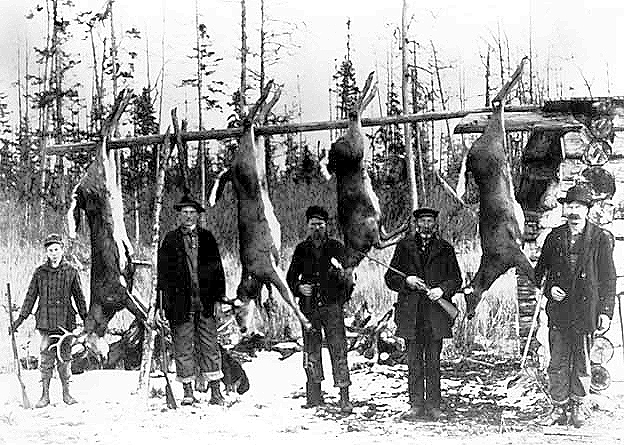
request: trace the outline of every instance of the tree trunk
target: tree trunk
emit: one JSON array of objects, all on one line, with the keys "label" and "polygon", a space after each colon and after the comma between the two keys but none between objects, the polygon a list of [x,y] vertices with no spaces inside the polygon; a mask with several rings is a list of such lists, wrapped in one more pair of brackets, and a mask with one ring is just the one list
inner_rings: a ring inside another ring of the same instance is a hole
[{"label": "tree trunk", "polygon": [[245,113],[246,101],[246,91],[247,87],[246,76],[246,66],[248,49],[247,45],[246,22],[246,4],[245,0],[241,0],[241,62],[240,85],[240,90],[239,105],[242,118]]},{"label": "tree trunk", "polygon": [[160,236],[160,217],[162,206],[162,199],[164,191],[165,175],[165,170],[171,151],[170,138],[166,137],[159,152],[157,149],[155,200],[153,223],[152,250],[151,258],[152,264],[152,283],[150,296],[148,306],[148,316],[145,325],[145,332],[142,355],[141,368],[139,373],[138,392],[142,400],[147,404],[149,399],[149,379],[151,367],[156,330],[154,328],[154,323],[156,312],[158,269],[158,251]]},{"label": "tree trunk", "polygon": [[[195,7],[196,38],[197,52],[197,83],[198,105],[198,121],[200,130],[203,130],[202,96],[202,67],[203,61],[200,42],[199,15],[198,8],[198,0],[195,0]],[[205,145],[202,140],[198,142],[198,160],[200,175],[200,195],[201,203],[204,208],[206,207],[206,174],[205,170],[206,162]]]},{"label": "tree trunk", "polygon": [[[408,60],[408,54],[407,25],[408,21],[407,14],[407,0],[403,0],[402,7],[402,27],[401,31],[402,45],[402,106],[404,115],[409,113],[408,103],[409,99],[409,83]],[[412,147],[412,142],[411,127],[409,123],[404,123],[404,135],[408,177],[410,189],[412,211],[418,209],[418,196],[415,171],[414,159],[414,155]]]}]

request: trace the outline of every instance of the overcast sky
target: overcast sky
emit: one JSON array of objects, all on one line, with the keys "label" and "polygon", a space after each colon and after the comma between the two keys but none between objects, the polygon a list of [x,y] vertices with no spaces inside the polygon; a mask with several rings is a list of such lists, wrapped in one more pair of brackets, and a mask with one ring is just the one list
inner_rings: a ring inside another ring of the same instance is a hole
[{"label": "overcast sky", "polygon": [[[437,47],[442,64],[454,67],[444,71],[444,81],[451,108],[457,108],[457,93],[461,70],[465,78],[468,106],[483,107],[483,66],[480,60],[488,41],[492,44],[499,28],[510,41],[512,65],[516,66],[522,55],[528,54],[530,17],[536,63],[545,76],[545,65],[550,60],[552,86],[560,77],[565,87],[563,96],[587,96],[588,92],[582,76],[590,83],[593,95],[624,95],[624,2],[612,0],[520,1],[513,2],[481,0],[452,1],[448,0],[420,1],[410,0],[407,6],[411,17],[410,36],[421,44],[417,56],[425,64],[430,58],[432,40]],[[328,89],[336,65],[346,54],[347,17],[351,19],[352,55],[360,85],[370,71],[376,70],[383,95],[387,76],[387,55],[393,31],[401,22],[401,0],[314,0],[265,0],[268,17],[298,25],[294,40],[299,45],[283,53],[280,63],[269,68],[269,75],[286,85],[281,105],[301,102],[304,121],[326,120],[329,116]],[[192,90],[179,87],[181,80],[193,76],[193,61],[188,58],[194,45],[195,0],[114,0],[116,33],[136,26],[145,38],[133,47],[139,54],[137,77],[145,79],[146,37],[149,42],[151,78],[153,82],[161,65],[161,37],[165,31],[165,77],[164,112],[166,117],[174,105],[185,114],[185,94],[191,103],[188,107],[189,128],[197,128]],[[17,73],[17,45],[44,46],[45,31],[42,11],[31,20],[24,18],[46,0],[0,0],[0,30],[2,63],[0,67],[0,92],[8,93],[12,102],[16,97],[14,83]],[[240,45],[240,0],[199,0],[200,19],[207,27],[217,53],[225,58],[215,76],[227,83],[229,92],[235,90],[239,81],[237,50]],[[90,89],[91,52],[87,42],[75,38],[73,50],[83,61],[73,74]],[[251,50],[256,50],[260,0],[247,0]],[[74,0],[77,10],[101,10],[105,0]],[[221,127],[226,116],[211,116],[205,127]],[[74,28],[75,37],[84,37],[84,29]],[[394,63],[395,75],[400,67],[398,57]],[[370,113],[379,114],[378,103]]]}]

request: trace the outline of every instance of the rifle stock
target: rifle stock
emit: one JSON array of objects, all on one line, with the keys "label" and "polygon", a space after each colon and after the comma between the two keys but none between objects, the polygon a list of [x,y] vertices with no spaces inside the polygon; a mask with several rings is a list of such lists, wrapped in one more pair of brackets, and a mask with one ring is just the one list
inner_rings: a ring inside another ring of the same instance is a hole
[{"label": "rifle stock", "polygon": [[10,283],[7,283],[7,294],[8,308],[12,347],[14,357],[16,364],[16,372],[19,383],[21,388],[22,402],[25,409],[31,409],[31,404],[29,399],[27,395],[26,388],[21,375],[21,362],[20,364],[14,332],[12,328],[13,324],[12,303],[11,296]]}]

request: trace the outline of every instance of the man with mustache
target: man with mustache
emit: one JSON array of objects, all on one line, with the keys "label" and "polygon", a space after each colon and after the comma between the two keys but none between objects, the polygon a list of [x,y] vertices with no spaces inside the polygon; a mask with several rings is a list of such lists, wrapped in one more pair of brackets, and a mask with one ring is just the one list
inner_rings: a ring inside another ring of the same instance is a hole
[{"label": "man with mustache", "polygon": [[412,232],[398,243],[391,261],[391,266],[385,274],[385,282],[391,290],[398,292],[395,315],[398,335],[406,340],[408,360],[408,385],[410,409],[402,415],[402,419],[411,421],[426,416],[436,421],[441,418],[440,355],[444,338],[452,337],[452,327],[454,320],[442,307],[446,304],[451,305],[452,298],[462,285],[462,277],[454,249],[451,244],[437,236],[437,221],[438,211],[430,208],[419,208],[412,213],[416,224],[412,226]]},{"label": "man with mustache", "polygon": [[286,278],[289,286],[296,298],[303,313],[311,321],[312,329],[303,332],[304,350],[304,369],[307,377],[306,390],[306,403],[303,408],[314,407],[323,404],[321,389],[321,383],[324,378],[321,356],[322,344],[321,328],[324,330],[331,360],[334,385],[340,389],[340,409],[343,414],[350,414],[353,408],[349,398],[350,377],[347,361],[347,354],[343,307],[350,297],[354,287],[352,270],[342,268],[346,254],[344,245],[339,241],[328,236],[327,231],[328,212],[322,207],[314,205],[308,208],[306,212],[308,238],[296,246]]},{"label": "man with mustache", "polygon": [[591,377],[590,351],[594,334],[600,334],[608,330],[614,309],[616,286],[616,273],[613,260],[613,238],[609,232],[588,221],[588,213],[592,203],[592,193],[586,185],[579,184],[569,188],[564,198],[558,199],[563,205],[563,215],[567,222],[551,231],[546,238],[535,271],[536,282],[540,283],[545,276],[544,294],[547,299],[546,311],[548,316],[549,340],[551,359],[548,367],[549,389],[554,407],[542,422],[547,425],[568,424],[567,411],[570,410],[570,420],[577,429],[585,423],[587,411],[582,404],[589,392]]}]

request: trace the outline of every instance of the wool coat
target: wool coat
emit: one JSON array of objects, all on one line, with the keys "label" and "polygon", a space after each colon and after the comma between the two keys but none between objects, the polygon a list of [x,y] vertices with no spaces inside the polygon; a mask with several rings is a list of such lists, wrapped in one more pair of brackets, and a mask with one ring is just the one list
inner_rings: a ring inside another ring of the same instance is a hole
[{"label": "wool coat", "polygon": [[[315,247],[313,241],[309,238],[303,241],[296,246],[286,277],[287,282],[294,295],[300,298],[299,303],[304,314],[310,312],[313,308],[333,304],[343,305],[350,297],[353,289],[353,283],[335,267],[331,263],[331,259],[335,258],[340,264],[344,263],[346,252],[344,245],[338,240],[328,237],[319,248]],[[298,286],[303,283],[314,284],[317,288],[309,302],[299,292]]]},{"label": "wool coat", "polygon": [[[535,269],[535,276],[538,284],[545,276],[544,290],[547,301],[546,309],[550,327],[571,328],[580,333],[593,333],[596,328],[599,315],[603,314],[612,318],[614,309],[616,288],[616,272],[613,260],[613,238],[611,233],[588,221],[583,233],[576,267],[572,268],[569,261],[570,230],[567,223],[555,228],[547,235]],[[552,286],[560,286],[568,295],[560,303],[551,298]]]},{"label": "wool coat", "polygon": [[[415,275],[423,279],[430,288],[440,287],[444,292],[442,298],[451,301],[452,296],[458,291],[462,284],[462,279],[454,248],[446,241],[434,235],[430,242],[428,253],[425,257],[420,253],[423,245],[420,235],[416,234],[407,236],[397,244],[391,263],[391,267],[407,275]],[[385,275],[386,285],[392,290],[398,292],[397,301],[395,305],[395,320],[397,327],[397,335],[406,339],[414,339],[422,335],[422,325],[425,321],[431,328],[430,336],[434,339],[448,338],[452,336],[452,327],[453,321],[437,302],[431,302],[424,291],[409,289],[405,283],[405,277],[389,268]]]},{"label": "wool coat", "polygon": [[[35,314],[37,329],[46,332],[61,332],[61,327],[71,332],[76,326],[75,315],[77,311],[81,319],[85,320],[87,316],[87,310],[85,297],[83,293],[77,269],[63,259],[57,268],[50,266],[49,261],[39,266],[35,271],[31,280],[19,317],[26,320],[38,299],[38,307]],[[75,310],[72,304],[72,298],[75,304]]]},{"label": "wool coat", "polygon": [[[163,298],[163,309],[168,320],[173,324],[179,324],[190,320],[189,315],[191,307],[193,286],[187,260],[182,228],[178,228],[166,234],[158,252],[158,290],[162,292]],[[217,243],[210,231],[197,226],[198,250],[197,269],[202,313],[205,317],[214,316],[214,306],[216,302],[225,300],[226,288],[224,271]]]}]

